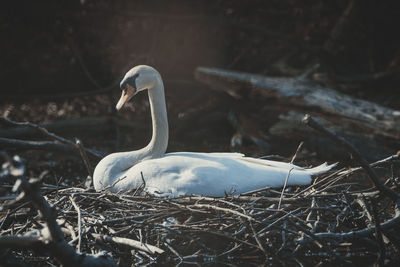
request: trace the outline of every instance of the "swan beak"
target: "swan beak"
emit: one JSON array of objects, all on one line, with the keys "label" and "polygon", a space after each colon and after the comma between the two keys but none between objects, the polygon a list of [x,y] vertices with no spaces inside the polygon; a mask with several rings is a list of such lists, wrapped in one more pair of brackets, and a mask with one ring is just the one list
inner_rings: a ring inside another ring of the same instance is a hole
[{"label": "swan beak", "polygon": [[123,105],[131,99],[134,95],[136,91],[135,88],[134,88],[128,84],[127,84],[125,88],[125,89],[122,90],[122,94],[116,106],[116,109],[119,110],[121,109]]}]

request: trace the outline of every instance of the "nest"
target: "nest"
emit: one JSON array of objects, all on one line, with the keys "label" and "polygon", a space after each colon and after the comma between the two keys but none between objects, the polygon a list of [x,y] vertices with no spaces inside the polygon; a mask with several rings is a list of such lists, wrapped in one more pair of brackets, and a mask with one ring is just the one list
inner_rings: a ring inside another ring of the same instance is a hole
[{"label": "nest", "polygon": [[[265,188],[240,195],[227,195],[221,198],[197,196],[187,196],[175,198],[162,198],[139,194],[135,195],[115,194],[76,187],[60,188],[40,183],[37,187],[50,205],[55,208],[57,223],[62,231],[66,242],[78,252],[95,255],[100,252],[105,253],[122,266],[156,264],[219,264],[234,265],[265,264],[313,265],[327,261],[340,263],[370,263],[379,261],[391,264],[398,260],[400,240],[400,221],[399,206],[374,186],[361,181],[368,179],[362,168],[342,169],[316,177],[309,187],[293,187],[280,190]],[[38,214],[34,196],[29,197],[29,189],[23,189],[17,200],[10,203],[2,202],[1,236],[26,236],[35,231],[42,231],[50,225],[43,211]],[[0,240],[3,248],[1,261],[9,263],[22,262],[32,265],[51,265],[57,263],[50,249],[44,244],[30,248],[10,250],[4,248],[4,241]],[[393,156],[371,165],[386,178],[385,185],[398,193],[399,181],[392,172],[398,168],[398,156]]]}]

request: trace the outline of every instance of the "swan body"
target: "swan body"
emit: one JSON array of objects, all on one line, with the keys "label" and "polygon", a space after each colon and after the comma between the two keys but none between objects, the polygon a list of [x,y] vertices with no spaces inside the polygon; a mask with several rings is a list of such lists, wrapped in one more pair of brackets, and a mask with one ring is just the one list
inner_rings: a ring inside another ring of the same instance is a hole
[{"label": "swan body", "polygon": [[133,68],[125,76],[121,83],[122,95],[117,105],[117,109],[121,108],[131,97],[139,91],[148,89],[153,126],[153,134],[150,143],[144,148],[136,151],[113,153],[102,159],[96,167],[93,176],[94,186],[97,191],[105,189],[114,192],[126,192],[139,187],[145,182],[145,190],[153,195],[173,197],[188,194],[192,194],[212,196],[224,196],[225,192],[230,192],[238,194],[264,187],[283,187],[288,176],[287,185],[305,185],[311,183],[311,176],[325,172],[331,169],[335,164],[329,165],[325,163],[315,168],[305,169],[289,163],[247,157],[239,153],[193,153],[189,152],[165,153],[168,141],[168,123],[165,103],[164,90],[161,77],[156,70],[148,66],[141,65]]}]

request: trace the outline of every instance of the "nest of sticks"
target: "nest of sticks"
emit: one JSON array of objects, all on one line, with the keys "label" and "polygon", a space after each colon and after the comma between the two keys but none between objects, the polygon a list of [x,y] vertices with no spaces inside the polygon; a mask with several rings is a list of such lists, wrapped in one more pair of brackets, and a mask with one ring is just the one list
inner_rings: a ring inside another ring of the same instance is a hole
[{"label": "nest of sticks", "polygon": [[[41,178],[28,180],[20,176],[14,183],[0,185],[3,191],[13,187],[14,195],[7,195],[1,198],[0,237],[0,257],[2,263],[17,265],[77,265],[110,266],[118,264],[123,266],[134,265],[177,265],[186,264],[237,265],[284,264],[301,266],[326,262],[369,264],[399,264],[400,237],[399,156],[395,155],[368,165],[352,146],[338,137],[330,136],[347,147],[361,167],[336,169],[315,178],[310,186],[278,189],[264,188],[239,195],[227,194],[220,198],[201,196],[184,196],[176,198],[163,198],[144,195],[142,187],[130,194],[115,194],[107,192],[95,192],[92,188],[76,187],[60,187],[44,184]],[[306,122],[313,128],[319,127],[308,117]]]},{"label": "nest of sticks", "polygon": [[[307,187],[297,187],[282,191],[265,188],[245,194],[220,198],[189,196],[174,198],[160,198],[149,196],[115,194],[80,188],[57,188],[47,185],[36,186],[42,193],[45,199],[56,212],[57,223],[65,237],[65,241],[79,253],[96,254],[104,251],[121,265],[200,263],[236,264],[247,263],[259,264],[263,262],[275,263],[280,262],[304,264],[315,264],[322,261],[355,262],[376,262],[380,256],[387,260],[395,260],[398,255],[400,240],[400,219],[398,209],[393,201],[385,197],[375,187],[361,188],[359,183],[350,182],[365,176],[361,168],[339,170],[317,177],[312,185]],[[48,219],[39,216],[34,203],[25,200],[35,201],[28,188],[18,202],[4,204],[1,236],[32,236],[32,232],[44,230]],[[29,250],[11,251],[3,248],[2,258],[8,262],[19,259],[30,264],[54,263],[52,257],[38,258],[39,254],[48,255],[46,243],[34,246],[25,248],[36,250],[32,255]],[[373,164],[375,168],[393,169],[398,162],[398,156],[393,156]],[[385,182],[386,186],[398,187],[398,181],[390,175]],[[24,182],[33,185],[35,181]]]}]

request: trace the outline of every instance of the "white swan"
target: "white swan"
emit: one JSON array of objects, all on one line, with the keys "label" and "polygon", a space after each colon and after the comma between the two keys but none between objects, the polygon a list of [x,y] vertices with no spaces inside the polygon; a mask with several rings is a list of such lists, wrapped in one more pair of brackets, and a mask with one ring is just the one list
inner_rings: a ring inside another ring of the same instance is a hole
[{"label": "white swan", "polygon": [[335,164],[331,165],[323,164],[315,168],[305,169],[292,164],[248,157],[238,153],[200,153],[182,152],[165,154],[168,142],[168,123],[163,83],[160,74],[152,67],[141,65],[133,68],[126,74],[121,83],[122,95],[116,106],[117,111],[138,92],[147,89],[151,111],[153,132],[151,141],[147,146],[137,151],[114,153],[107,156],[100,161],[95,169],[93,179],[96,191],[106,189],[113,192],[125,192],[143,185],[142,173],[145,183],[147,192],[161,196],[177,196],[187,194],[194,194],[212,196],[222,196],[227,192],[241,193],[267,186],[272,187],[282,187],[289,172],[288,185],[305,185],[311,183],[311,176],[325,172],[331,169]]}]

